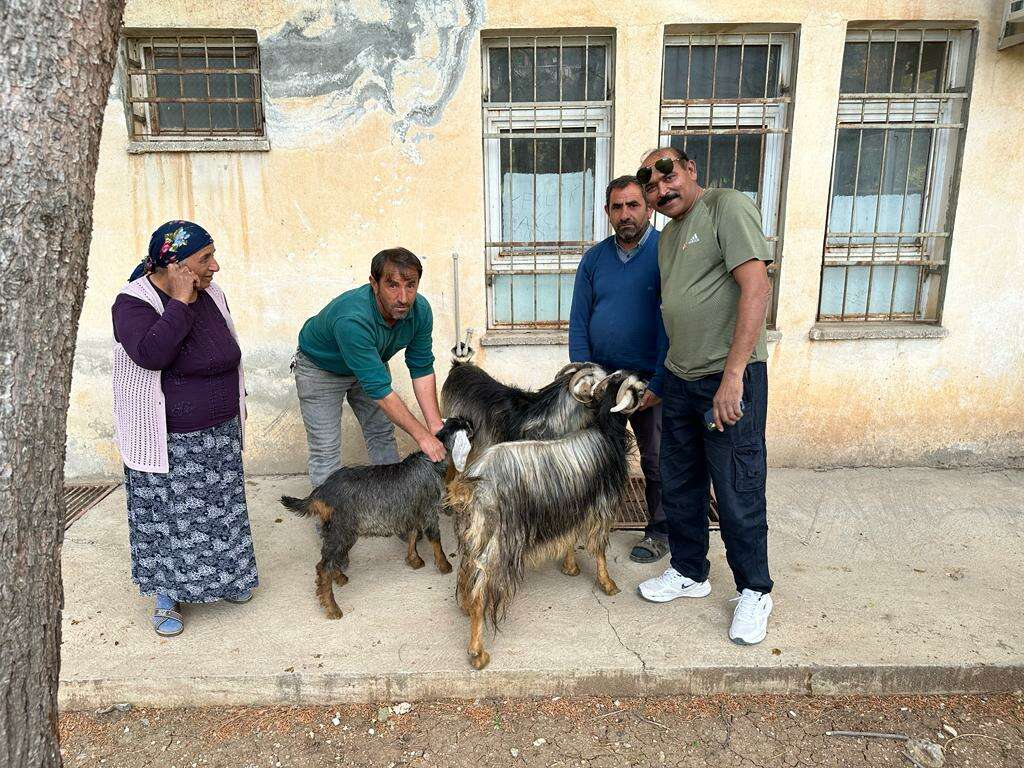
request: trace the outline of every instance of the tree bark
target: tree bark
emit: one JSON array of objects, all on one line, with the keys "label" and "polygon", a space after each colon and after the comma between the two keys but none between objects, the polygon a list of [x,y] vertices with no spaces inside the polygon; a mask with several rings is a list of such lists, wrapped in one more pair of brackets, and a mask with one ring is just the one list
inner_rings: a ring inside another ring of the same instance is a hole
[{"label": "tree bark", "polygon": [[60,553],[63,540],[63,473],[67,414],[74,347],[86,280],[86,266],[91,236],[94,184],[103,116],[107,100],[124,0],[0,0],[0,767],[17,768],[61,765],[57,734],[57,700],[62,600]]}]

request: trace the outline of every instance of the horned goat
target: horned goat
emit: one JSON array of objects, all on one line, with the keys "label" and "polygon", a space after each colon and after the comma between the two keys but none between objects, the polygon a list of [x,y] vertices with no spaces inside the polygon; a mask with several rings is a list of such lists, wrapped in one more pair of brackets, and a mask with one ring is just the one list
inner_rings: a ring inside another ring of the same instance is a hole
[{"label": "horned goat", "polygon": [[525,390],[499,382],[475,364],[468,362],[474,352],[467,344],[460,341],[453,350],[452,368],[441,390],[441,409],[444,416],[465,418],[474,425],[474,457],[489,446],[513,440],[555,438],[588,426],[593,420],[593,409],[589,405],[592,388],[608,374],[597,365],[588,363],[573,363],[562,368],[551,383],[536,391]]},{"label": "horned goat", "polygon": [[486,619],[496,626],[523,580],[526,565],[563,554],[562,571],[568,575],[579,574],[574,552],[575,543],[582,539],[596,560],[598,584],[607,595],[617,594],[618,587],[608,574],[605,553],[611,527],[626,492],[629,476],[627,455],[630,443],[626,428],[626,416],[638,408],[645,386],[636,375],[617,371],[594,386],[595,420],[591,426],[556,439],[507,442],[489,447],[449,485],[446,505],[454,513],[456,533],[462,553],[457,590],[460,607],[469,615],[471,628],[469,651],[472,666],[482,670],[491,659],[483,647],[483,626]]}]

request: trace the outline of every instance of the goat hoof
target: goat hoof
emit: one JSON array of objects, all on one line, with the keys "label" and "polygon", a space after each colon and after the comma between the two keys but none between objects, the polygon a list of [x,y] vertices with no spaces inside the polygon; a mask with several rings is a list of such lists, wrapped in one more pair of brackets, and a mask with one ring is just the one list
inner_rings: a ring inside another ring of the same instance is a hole
[{"label": "goat hoof", "polygon": [[450,563],[445,560],[441,560],[436,563],[437,568],[440,573],[444,574],[448,574],[452,572],[452,567]]},{"label": "goat hoof", "polygon": [[481,651],[475,656],[471,654],[470,663],[477,670],[482,670],[489,664],[490,656],[488,652],[484,651]]},{"label": "goat hoof", "polygon": [[342,618],[343,613],[340,609],[335,607],[326,609],[326,615],[328,619],[332,620],[336,620]]},{"label": "goat hoof", "polygon": [[604,593],[609,596],[613,596],[619,593],[621,591],[617,586],[614,581],[609,580],[606,584],[602,584],[601,587]]},{"label": "goat hoof", "polygon": [[562,573],[568,576],[576,576],[580,574],[580,569],[578,565],[574,565],[571,569],[564,566],[561,569]]},{"label": "goat hoof", "polygon": [[406,558],[407,564],[413,569],[418,569],[423,568],[425,564],[422,558],[416,557],[415,559],[411,558]]}]

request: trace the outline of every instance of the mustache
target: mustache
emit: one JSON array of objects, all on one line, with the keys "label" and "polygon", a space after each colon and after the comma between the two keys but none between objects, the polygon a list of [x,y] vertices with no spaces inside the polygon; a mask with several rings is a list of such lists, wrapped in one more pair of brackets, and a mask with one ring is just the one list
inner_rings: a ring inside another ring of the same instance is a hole
[{"label": "mustache", "polygon": [[664,195],[658,198],[656,202],[657,206],[663,206],[667,204],[674,199],[678,199],[679,195],[673,192],[669,192]]}]

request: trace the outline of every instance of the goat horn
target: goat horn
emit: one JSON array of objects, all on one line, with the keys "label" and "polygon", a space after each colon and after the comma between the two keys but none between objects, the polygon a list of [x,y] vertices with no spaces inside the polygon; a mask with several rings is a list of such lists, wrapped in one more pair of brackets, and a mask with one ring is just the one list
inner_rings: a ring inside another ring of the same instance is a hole
[{"label": "goat horn", "polygon": [[596,383],[592,391],[594,397],[597,398],[603,397],[604,392],[608,386],[612,378],[625,372],[618,370],[608,374],[607,374]]},{"label": "goat horn", "polygon": [[631,374],[622,382],[616,396],[616,404],[611,410],[611,412],[620,412],[624,411],[629,412],[627,409],[636,405],[638,393],[633,391],[633,386],[641,382],[639,377]]},{"label": "goat horn", "polygon": [[583,363],[573,362],[562,367],[556,374],[554,378],[557,379],[570,373],[574,373],[586,367],[587,364]]},{"label": "goat horn", "polygon": [[593,392],[592,384],[595,376],[593,367],[583,367],[574,374],[570,380],[568,385],[570,393],[574,399],[582,403],[586,403]]}]

